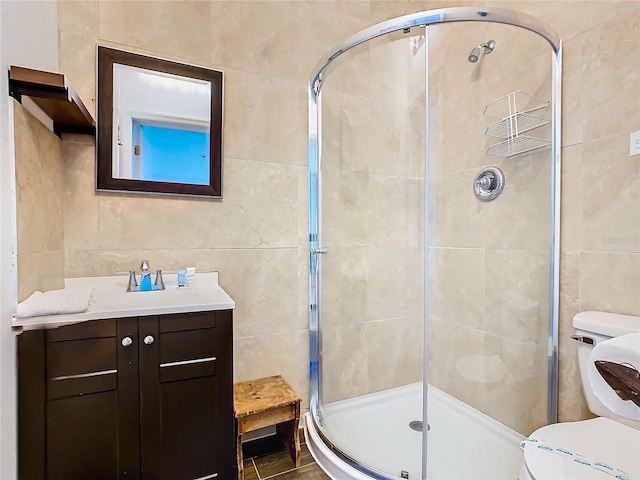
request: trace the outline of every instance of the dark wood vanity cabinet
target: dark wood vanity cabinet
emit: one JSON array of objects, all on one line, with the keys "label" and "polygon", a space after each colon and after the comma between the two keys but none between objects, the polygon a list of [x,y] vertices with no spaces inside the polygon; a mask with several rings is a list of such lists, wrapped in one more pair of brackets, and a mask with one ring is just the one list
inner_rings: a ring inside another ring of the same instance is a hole
[{"label": "dark wood vanity cabinet", "polygon": [[19,477],[25,480],[100,480],[104,479],[197,480],[214,479],[231,480],[235,479],[235,456],[232,361],[232,311],[217,311],[92,321],[46,330],[27,331],[18,336],[18,419]]}]

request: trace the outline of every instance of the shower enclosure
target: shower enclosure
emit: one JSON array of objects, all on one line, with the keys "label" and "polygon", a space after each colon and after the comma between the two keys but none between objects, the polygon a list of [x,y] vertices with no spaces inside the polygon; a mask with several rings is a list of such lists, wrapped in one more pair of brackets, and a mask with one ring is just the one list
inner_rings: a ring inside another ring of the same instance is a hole
[{"label": "shower enclosure", "polygon": [[559,216],[561,42],[553,30],[535,18],[504,9],[455,7],[407,15],[375,25],[354,35],[320,61],[312,75],[309,94],[311,406],[305,420],[309,448],[328,473],[337,479],[516,478],[519,466],[519,441],[540,426],[557,420],[557,351]]}]

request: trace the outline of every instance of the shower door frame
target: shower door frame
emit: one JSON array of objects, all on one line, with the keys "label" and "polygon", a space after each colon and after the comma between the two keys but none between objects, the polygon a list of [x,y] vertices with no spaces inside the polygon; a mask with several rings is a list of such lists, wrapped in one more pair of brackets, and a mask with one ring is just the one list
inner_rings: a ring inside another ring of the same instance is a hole
[{"label": "shower door frame", "polygon": [[[322,340],[320,334],[322,256],[328,252],[322,246],[322,177],[321,172],[322,126],[321,115],[323,78],[328,67],[333,61],[345,52],[372,39],[401,30],[408,34],[414,28],[426,29],[429,25],[459,22],[483,22],[505,24],[526,29],[544,38],[552,47],[552,93],[551,108],[552,140],[551,207],[550,294],[548,348],[548,392],[547,401],[548,423],[556,423],[558,418],[558,357],[559,291],[561,170],[561,101],[562,79],[562,42],[558,34],[548,25],[535,17],[510,10],[498,8],[452,7],[425,11],[395,18],[369,27],[348,38],[343,44],[332,50],[317,63],[313,70],[309,85],[309,303],[310,357],[310,404],[311,416],[320,437],[328,448],[349,465],[366,474],[381,480],[393,480],[398,478],[369,468],[339,449],[322,433],[322,417],[319,405],[319,396],[322,392],[321,372],[322,368]],[[428,387],[427,302],[425,295],[423,362],[423,419],[427,418],[427,404],[425,392]],[[426,478],[427,463],[426,432],[423,432],[422,478]],[[426,103],[428,106],[428,52],[425,73]],[[425,182],[425,217],[429,210],[428,193]],[[425,147],[429,145],[427,108],[426,117]],[[424,255],[424,276],[428,274],[427,255]],[[429,148],[425,148],[425,166],[429,163]],[[428,248],[426,235],[428,224],[425,218],[425,252]],[[425,169],[425,180],[428,180],[428,169]]]}]

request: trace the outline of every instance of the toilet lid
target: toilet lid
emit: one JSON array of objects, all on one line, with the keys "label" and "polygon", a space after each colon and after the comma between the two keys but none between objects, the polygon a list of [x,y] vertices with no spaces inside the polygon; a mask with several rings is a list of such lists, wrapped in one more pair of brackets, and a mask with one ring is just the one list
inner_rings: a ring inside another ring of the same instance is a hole
[{"label": "toilet lid", "polygon": [[569,479],[582,480],[631,480],[640,478],[640,431],[605,418],[598,418],[584,421],[554,424],[537,429],[524,443],[524,462],[533,480]]}]

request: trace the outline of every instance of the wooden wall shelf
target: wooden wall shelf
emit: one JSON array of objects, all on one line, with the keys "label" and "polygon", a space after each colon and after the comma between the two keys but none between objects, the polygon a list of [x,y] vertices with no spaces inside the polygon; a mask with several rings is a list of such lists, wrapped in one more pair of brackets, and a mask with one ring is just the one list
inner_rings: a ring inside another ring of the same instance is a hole
[{"label": "wooden wall shelf", "polygon": [[9,94],[21,103],[23,96],[27,96],[53,120],[54,133],[59,137],[65,132],[95,135],[95,121],[69,82],[65,75],[15,66],[11,66],[9,74]]}]

